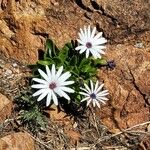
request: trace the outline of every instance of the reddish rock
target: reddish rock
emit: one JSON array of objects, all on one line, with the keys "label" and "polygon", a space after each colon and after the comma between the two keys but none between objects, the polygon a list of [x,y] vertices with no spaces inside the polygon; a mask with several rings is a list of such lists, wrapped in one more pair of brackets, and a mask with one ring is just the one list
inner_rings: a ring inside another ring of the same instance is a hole
[{"label": "reddish rock", "polygon": [[148,77],[150,73],[150,53],[147,53],[150,49],[149,45],[145,46],[145,48],[135,48],[135,46],[129,45],[123,45],[119,44],[121,45],[116,45],[108,47],[107,54],[107,59],[111,60],[115,60],[116,66],[117,67],[113,70],[108,70],[104,68],[99,71],[99,77],[101,81],[104,81],[105,85],[105,87],[109,90],[110,94],[110,101],[108,101],[108,106],[104,106],[100,112],[100,115],[103,122],[106,126],[108,126],[111,131],[115,132],[120,129],[124,129],[132,126],[138,124],[148,121],[149,121],[150,117],[149,105],[147,102],[148,97],[150,92],[150,78]]},{"label": "reddish rock", "polygon": [[0,150],[35,150],[35,145],[34,141],[29,135],[29,134],[21,132],[17,133],[14,133],[6,136],[0,139]]},{"label": "reddish rock", "polygon": [[11,114],[12,110],[12,101],[11,101],[5,96],[0,93],[0,123],[3,123],[4,120],[8,118]]},{"label": "reddish rock", "polygon": [[65,43],[77,38],[77,33],[80,27],[89,24],[96,26],[99,31],[101,30],[104,31],[104,35],[113,43],[120,43],[129,39],[136,39],[145,31],[149,30],[149,2],[147,1],[137,0],[130,2],[126,0],[122,1],[121,0],[115,1],[109,0],[111,1],[103,0],[92,1],[88,0],[76,1],[48,0],[24,1],[20,0],[16,1],[15,0],[11,1],[4,0],[0,2],[0,53],[4,55],[9,58],[13,58],[21,62],[26,63],[35,63],[38,59],[38,49],[44,49],[44,45],[45,41],[48,36],[61,48]]}]

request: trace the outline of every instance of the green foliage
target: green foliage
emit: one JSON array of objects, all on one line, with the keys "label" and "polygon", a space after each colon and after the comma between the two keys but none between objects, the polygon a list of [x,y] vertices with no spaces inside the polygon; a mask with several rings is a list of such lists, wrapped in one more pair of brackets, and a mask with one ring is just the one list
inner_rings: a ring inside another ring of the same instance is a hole
[{"label": "green foliage", "polygon": [[29,128],[31,130],[29,131],[36,132],[40,130],[40,129],[44,130],[46,127],[46,118],[43,114],[42,109],[39,103],[37,103],[35,99],[34,100],[32,96],[31,95],[31,91],[32,93],[31,89],[27,89],[29,90],[27,91],[22,92],[20,97],[16,98],[16,100],[15,101],[17,105],[16,106],[16,110],[19,111],[20,115],[21,119],[20,117],[22,124],[23,124]]},{"label": "green foliage", "polygon": [[[64,69],[64,71],[68,71],[72,73],[71,79],[75,81],[75,83],[73,86],[73,87],[76,92],[77,93],[72,94],[72,100],[79,102],[81,98],[78,93],[79,93],[80,87],[84,84],[82,83],[87,83],[90,79],[92,80],[96,80],[96,76],[98,67],[102,64],[103,65],[107,63],[105,59],[94,59],[91,57],[87,58],[86,59],[84,54],[80,54],[73,48],[75,48],[75,44],[73,43],[74,42],[65,44],[63,48],[62,49],[58,49],[56,45],[54,44],[52,40],[48,39],[47,39],[46,43],[45,48],[44,60],[39,60],[36,67],[38,68],[45,69],[45,65],[48,65],[51,69],[52,64],[55,64],[57,68],[58,68],[63,65]],[[34,75],[37,75],[37,73],[35,70]]]}]

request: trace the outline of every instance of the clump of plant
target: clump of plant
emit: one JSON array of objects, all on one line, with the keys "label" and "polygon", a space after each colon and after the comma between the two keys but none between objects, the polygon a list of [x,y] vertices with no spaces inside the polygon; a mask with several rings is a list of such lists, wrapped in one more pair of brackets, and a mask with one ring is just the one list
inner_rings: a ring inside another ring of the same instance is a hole
[{"label": "clump of plant", "polygon": [[[89,25],[88,27],[84,27],[84,29],[80,29],[78,42],[78,46],[75,42],[66,43],[62,49],[57,48],[51,39],[47,39],[45,46],[45,51],[43,59],[38,61],[34,68],[33,72],[33,76],[31,88],[33,89],[32,99],[34,98],[31,105],[29,104],[32,109],[31,111],[35,111],[32,115],[24,114],[24,119],[27,120],[30,118],[34,118],[34,113],[36,117],[36,110],[37,102],[44,102],[47,107],[54,103],[57,106],[63,104],[67,101],[67,105],[75,104],[79,106],[83,102],[87,104],[87,106],[91,105],[94,107],[100,107],[100,103],[104,103],[109,99],[105,96],[109,95],[108,90],[103,89],[104,85],[97,80],[96,76],[99,66],[112,65],[103,59],[101,55],[105,54],[104,50],[106,47],[105,45],[107,41],[102,35],[102,32],[97,33],[96,28],[91,29]],[[39,109],[39,104],[37,109]]]}]

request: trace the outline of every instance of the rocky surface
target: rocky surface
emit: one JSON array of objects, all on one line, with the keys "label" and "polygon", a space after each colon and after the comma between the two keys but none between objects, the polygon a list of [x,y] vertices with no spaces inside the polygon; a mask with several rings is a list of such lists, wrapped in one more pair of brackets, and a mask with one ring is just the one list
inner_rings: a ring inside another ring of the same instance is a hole
[{"label": "rocky surface", "polygon": [[0,150],[35,150],[35,145],[34,141],[29,135],[29,134],[21,132],[17,132],[19,133],[13,133],[4,137],[0,139]]},{"label": "rocky surface", "polygon": [[[108,40],[109,45],[106,52],[106,58],[109,60],[114,60],[116,64],[116,68],[113,70],[102,68],[99,73],[99,79],[105,83],[105,87],[110,91],[110,100],[106,106],[102,107],[102,110],[98,110],[97,113],[104,125],[108,127],[110,131],[115,132],[149,120],[150,114],[150,100],[149,96],[150,92],[150,81],[149,77],[150,65],[150,32],[148,31],[150,27],[150,17],[149,10],[150,2],[147,0],[136,0],[132,1],[126,0],[94,0],[48,0],[29,0],[25,1],[21,0],[0,0],[0,79],[0,92],[10,96],[16,90],[20,90],[20,84],[23,88],[24,83],[20,81],[29,72],[18,62],[28,64],[35,63],[38,59],[39,55],[38,51],[43,50],[46,38],[50,38],[60,47],[70,40],[75,40],[77,37],[78,30],[85,25],[89,25],[96,26],[98,31],[103,31],[105,36]],[[3,146],[12,146],[12,141],[10,138],[15,137],[14,140],[17,146],[24,146],[32,150],[32,146],[31,148],[25,145],[22,141],[27,139],[22,132],[20,137],[20,132],[3,138],[0,142],[5,144]],[[71,130],[70,134],[75,136],[75,141],[79,138],[78,134]],[[59,118],[65,114],[54,115]],[[2,117],[4,121],[6,117],[5,115]],[[2,113],[2,114],[7,114],[7,106],[6,107],[6,113]],[[3,141],[8,138],[9,142]],[[12,59],[19,60],[17,62]],[[6,57],[2,57],[3,54]],[[0,103],[0,109],[2,103]],[[31,145],[33,144],[31,139]]]},{"label": "rocky surface", "polygon": [[102,109],[100,115],[103,123],[107,126],[114,132],[118,131],[120,129],[124,129],[132,126],[138,124],[149,121],[150,117],[150,108],[149,110],[150,104],[150,77],[149,79],[150,71],[150,46],[146,45],[142,48],[136,48],[135,46],[129,45],[120,44],[108,47],[107,55],[108,59],[115,60],[116,66],[115,70],[100,70],[99,75],[100,80],[104,82],[106,86],[110,93],[110,98],[109,105]]},{"label": "rocky surface", "polygon": [[127,40],[138,40],[138,36],[149,29],[150,25],[149,6],[150,6],[149,1],[145,0],[137,0],[133,1],[121,0],[110,1],[104,0],[79,0],[81,1],[73,0],[64,1],[60,0],[30,0],[26,1],[20,0],[1,0],[0,15],[0,53],[2,53],[7,57],[14,58],[19,61],[25,63],[35,63],[38,58],[38,50],[44,49],[44,44],[45,40],[48,36],[55,41],[56,44],[60,47],[72,39],[76,39],[77,31],[78,33],[79,28],[89,24],[96,26],[99,31],[103,31],[107,39],[110,39],[110,43],[122,43]]},{"label": "rocky surface", "polygon": [[12,110],[12,105],[13,107],[12,102],[13,101],[11,101],[5,96],[0,93],[0,123],[2,123],[6,120],[5,119],[9,118],[9,115],[10,117]]}]

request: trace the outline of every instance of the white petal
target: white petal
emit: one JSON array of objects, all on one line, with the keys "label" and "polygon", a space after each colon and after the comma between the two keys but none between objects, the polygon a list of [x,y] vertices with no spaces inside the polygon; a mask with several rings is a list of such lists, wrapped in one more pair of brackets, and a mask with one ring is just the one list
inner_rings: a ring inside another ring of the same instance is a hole
[{"label": "white petal", "polygon": [[64,85],[69,85],[74,84],[74,81],[64,81],[66,82],[62,82],[61,85],[66,86]]},{"label": "white petal", "polygon": [[91,38],[93,38],[96,32],[96,27],[94,27],[91,34]]},{"label": "white petal", "polygon": [[63,82],[68,79],[71,75],[70,72],[65,72],[65,73],[61,75],[58,79],[58,82]]},{"label": "white petal", "polygon": [[73,93],[76,92],[72,89],[68,87],[60,87],[61,90],[69,93]]},{"label": "white petal", "polygon": [[97,98],[99,101],[104,100],[106,101],[109,100],[108,98],[104,97],[97,97]]},{"label": "white petal", "polygon": [[52,80],[54,80],[56,76],[56,71],[54,63],[52,66],[51,72],[52,76]]},{"label": "white petal", "polygon": [[61,91],[62,96],[66,99],[69,100],[70,100],[70,97],[63,91]]},{"label": "white petal", "polygon": [[41,89],[37,91],[32,95],[34,97],[39,95],[45,92],[46,89]]},{"label": "white petal", "polygon": [[100,32],[92,39],[95,40],[96,40],[100,38],[101,36],[102,38],[102,32]]},{"label": "white petal", "polygon": [[89,97],[85,97],[85,98],[81,100],[81,102],[85,101],[91,98]]},{"label": "white petal", "polygon": [[63,70],[63,66],[61,66],[57,72],[56,74],[57,80],[59,78]]},{"label": "white petal", "polygon": [[80,94],[86,96],[90,96],[90,95],[84,92],[79,92]]},{"label": "white petal", "polygon": [[79,88],[81,89],[87,93],[89,94],[92,93],[87,90],[81,87]]},{"label": "white petal", "polygon": [[99,82],[97,79],[95,86],[94,92],[96,93],[97,87],[98,89]]},{"label": "white petal", "polygon": [[81,44],[84,45],[87,44],[79,39],[76,40]]},{"label": "white petal", "polygon": [[90,94],[91,92],[91,91],[87,84],[84,83],[85,88],[87,89]]},{"label": "white petal", "polygon": [[45,99],[45,97],[48,93],[49,92],[45,91],[38,97],[37,101],[41,101],[44,97]]},{"label": "white petal", "polygon": [[98,45],[106,43],[108,41],[104,38],[100,38],[100,39],[93,41],[94,46],[95,45]]},{"label": "white petal", "polygon": [[59,88],[55,88],[54,91],[56,93],[61,97],[62,97],[62,90],[58,87]]},{"label": "white petal", "polygon": [[88,33],[86,32],[88,32],[86,26],[84,26],[84,34],[87,41],[88,37]]},{"label": "white petal", "polygon": [[96,105],[100,108],[100,105],[98,101],[95,101]]},{"label": "white petal", "polygon": [[33,88],[38,89],[44,88],[48,88],[48,85],[42,84],[35,84],[30,86]]},{"label": "white petal", "polygon": [[86,51],[86,58],[90,57],[89,56],[89,52],[90,52],[88,48]]},{"label": "white petal", "polygon": [[93,106],[94,108],[96,104],[95,101],[97,100],[93,99]]},{"label": "white petal", "polygon": [[54,92],[52,90],[52,97],[53,101],[56,106],[58,105],[58,100]]},{"label": "white petal", "polygon": [[94,88],[93,83],[90,79],[91,91],[93,94]]},{"label": "white petal", "polygon": [[50,81],[51,79],[51,73],[49,68],[46,64],[46,71],[49,78]]},{"label": "white petal", "polygon": [[92,100],[91,98],[89,101],[88,99],[87,106],[88,106]]},{"label": "white petal", "polygon": [[78,33],[81,40],[82,41],[86,43],[86,40],[84,36],[83,37],[81,33]]},{"label": "white petal", "polygon": [[99,58],[100,56],[100,54],[96,51],[98,50],[90,49],[90,51],[95,59]]},{"label": "white petal", "polygon": [[42,77],[48,82],[50,81],[47,75],[40,69],[38,69],[39,72]]},{"label": "white petal", "polygon": [[100,90],[101,90],[104,85],[105,84],[101,84],[97,89],[98,90],[95,90],[96,95]]},{"label": "white petal", "polygon": [[85,36],[83,31],[80,27],[80,32],[83,38]]},{"label": "white petal", "polygon": [[105,91],[98,92],[97,95],[102,96],[108,95],[108,93],[109,95],[108,90],[103,90]]},{"label": "white petal", "polygon": [[51,92],[49,92],[47,96],[46,102],[46,106],[49,106],[51,102]]},{"label": "white petal", "polygon": [[101,50],[97,51],[101,54],[105,54],[105,52]]},{"label": "white petal", "polygon": [[88,39],[91,37],[91,28],[89,24],[87,31],[87,35]]},{"label": "white petal", "polygon": [[78,46],[74,49],[76,50],[80,50],[86,48],[85,46],[81,45],[79,46]]},{"label": "white petal", "polygon": [[48,82],[42,79],[37,78],[34,78],[31,80],[44,84],[46,84],[47,86]]},{"label": "white petal", "polygon": [[84,46],[85,47],[81,49],[79,53],[81,54],[82,53],[85,51],[86,51],[87,48]]},{"label": "white petal", "polygon": [[104,104],[107,104],[102,100],[97,100]]}]

